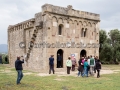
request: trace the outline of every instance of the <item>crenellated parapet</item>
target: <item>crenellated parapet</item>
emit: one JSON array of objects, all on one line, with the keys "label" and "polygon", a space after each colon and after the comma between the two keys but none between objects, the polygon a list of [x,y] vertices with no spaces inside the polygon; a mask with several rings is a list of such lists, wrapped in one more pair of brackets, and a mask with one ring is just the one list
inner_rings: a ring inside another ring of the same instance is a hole
[{"label": "crenellated parapet", "polygon": [[15,25],[9,25],[8,30],[9,31],[11,31],[23,29],[33,28],[34,26],[35,18],[33,18],[28,20],[27,20],[23,22],[19,23]]},{"label": "crenellated parapet", "polygon": [[46,4],[42,6],[42,11],[43,13],[48,12],[56,14],[66,15],[69,16],[76,17],[89,19],[98,20],[99,22],[100,18],[100,15],[98,14],[88,12],[76,10],[73,9],[71,5],[68,5],[67,8],[58,6],[55,6],[50,4]]}]

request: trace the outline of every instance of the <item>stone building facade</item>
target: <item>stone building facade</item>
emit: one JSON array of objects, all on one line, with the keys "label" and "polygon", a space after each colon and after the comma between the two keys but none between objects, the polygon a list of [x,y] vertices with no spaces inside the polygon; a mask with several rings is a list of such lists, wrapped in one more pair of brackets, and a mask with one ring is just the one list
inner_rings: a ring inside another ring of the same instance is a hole
[{"label": "stone building facade", "polygon": [[50,55],[54,55],[55,70],[56,69],[58,64],[57,61],[57,55],[60,54],[62,58],[61,66],[62,68],[66,68],[65,64],[68,57],[72,54],[74,54],[77,60],[82,56],[87,56],[91,55],[95,56],[99,56],[99,32],[100,16],[101,15],[88,12],[76,10],[73,9],[71,5],[68,5],[67,8],[63,7],[56,6],[48,4],[46,4],[42,6],[42,11],[40,12],[35,14],[34,18],[32,18],[23,22],[19,23],[15,25],[9,25],[8,30],[8,44],[9,58],[11,66],[13,66],[17,56],[19,56],[24,55],[26,61],[24,65],[23,65],[26,69],[38,71],[43,72],[48,72],[49,64],[48,65],[49,62],[48,57],[49,59]]}]

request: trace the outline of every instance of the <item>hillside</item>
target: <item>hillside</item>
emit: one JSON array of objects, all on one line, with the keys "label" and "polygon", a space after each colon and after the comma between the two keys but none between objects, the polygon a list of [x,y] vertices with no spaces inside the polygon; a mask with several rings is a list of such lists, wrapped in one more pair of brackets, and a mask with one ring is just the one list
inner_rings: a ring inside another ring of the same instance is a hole
[{"label": "hillside", "polygon": [[7,53],[8,52],[7,45],[8,44],[0,44],[0,53]]}]

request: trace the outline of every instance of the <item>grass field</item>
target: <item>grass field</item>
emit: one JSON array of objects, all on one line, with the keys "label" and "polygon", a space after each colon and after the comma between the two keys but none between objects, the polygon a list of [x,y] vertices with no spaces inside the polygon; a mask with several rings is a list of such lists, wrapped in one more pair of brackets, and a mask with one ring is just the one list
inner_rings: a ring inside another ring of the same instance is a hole
[{"label": "grass field", "polygon": [[[86,77],[82,78],[82,77],[69,76],[59,76],[55,74],[56,75],[44,76],[39,76],[35,75],[38,73],[29,72],[27,71],[23,71],[24,74],[27,73],[33,73],[29,75],[24,75],[23,79],[22,78],[21,84],[17,85],[16,84],[16,80],[17,74],[15,70],[15,69],[7,67],[8,66],[0,65],[0,90],[120,90],[120,71],[116,72],[118,73],[108,74],[102,74],[100,78],[92,77]],[[105,65],[104,64],[103,69],[116,70],[120,70],[120,65]]]}]

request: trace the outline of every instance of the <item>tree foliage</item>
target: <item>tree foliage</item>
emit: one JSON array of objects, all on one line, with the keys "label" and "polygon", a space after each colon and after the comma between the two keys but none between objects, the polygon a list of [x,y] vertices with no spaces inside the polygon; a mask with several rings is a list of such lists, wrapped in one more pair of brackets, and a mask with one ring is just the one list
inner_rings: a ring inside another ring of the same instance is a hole
[{"label": "tree foliage", "polygon": [[0,54],[2,61],[3,64],[9,64],[9,62],[8,55],[6,54]]},{"label": "tree foliage", "polygon": [[117,29],[113,29],[115,30],[110,30],[110,32],[108,32],[108,35],[105,30],[100,30],[100,35],[99,40],[100,38],[99,42],[100,40],[99,44],[100,42],[100,59],[102,59],[102,62],[106,63],[104,62],[109,63],[113,63],[118,64],[118,63],[120,60],[120,31]]}]

